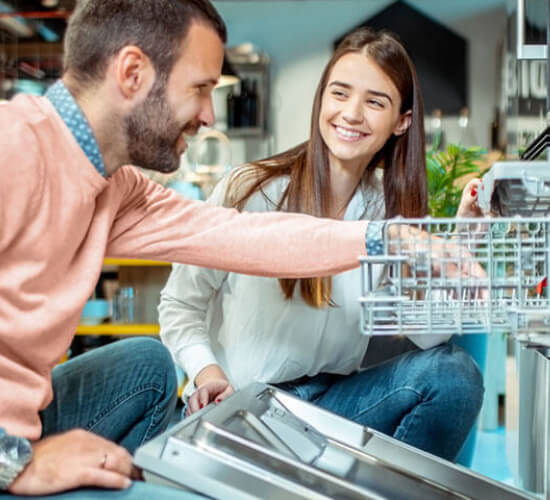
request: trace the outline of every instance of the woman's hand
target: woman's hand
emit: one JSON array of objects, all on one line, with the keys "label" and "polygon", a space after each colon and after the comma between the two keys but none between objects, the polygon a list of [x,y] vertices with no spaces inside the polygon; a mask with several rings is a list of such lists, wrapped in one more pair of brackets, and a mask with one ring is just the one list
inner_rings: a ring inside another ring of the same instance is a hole
[{"label": "woman's hand", "polygon": [[188,399],[186,411],[186,416],[189,416],[214,401],[218,403],[225,399],[235,391],[227,379],[218,379],[216,380],[212,380],[198,387],[198,388]]},{"label": "woman's hand", "polygon": [[209,365],[199,372],[195,380],[198,389],[190,396],[187,402],[187,406],[185,415],[189,416],[214,401],[218,403],[225,399],[234,392],[233,388],[222,369],[217,365]]},{"label": "woman's hand", "polygon": [[481,217],[484,215],[478,204],[478,198],[479,190],[481,187],[481,181],[478,177],[469,181],[464,188],[456,216],[466,218]]}]

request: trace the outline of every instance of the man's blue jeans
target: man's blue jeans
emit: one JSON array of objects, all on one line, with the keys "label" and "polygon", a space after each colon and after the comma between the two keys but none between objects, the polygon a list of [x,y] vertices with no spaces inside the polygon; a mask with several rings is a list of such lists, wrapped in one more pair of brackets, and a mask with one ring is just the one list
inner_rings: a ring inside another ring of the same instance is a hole
[{"label": "man's blue jeans", "polygon": [[[93,350],[56,367],[52,372],[54,399],[48,407],[42,411],[43,437],[76,428],[88,430],[120,444],[132,454],[138,446],[157,435],[167,427],[175,407],[177,395],[176,375],[171,357],[165,347],[153,338],[133,338],[116,342],[104,347]],[[170,500],[204,498],[179,490],[135,481],[128,490],[117,491],[86,488],[44,498],[64,500],[87,499],[129,500],[159,498]],[[21,498],[8,495],[0,495],[2,499]]]},{"label": "man's blue jeans", "polygon": [[305,380],[275,384],[280,388],[308,401],[360,424],[382,432],[408,444],[451,461],[456,458],[480,410],[484,391],[481,373],[472,358],[457,345],[445,344],[424,351],[420,350],[411,351],[371,368],[348,375],[321,374]]},{"label": "man's blue jeans", "polygon": [[43,427],[42,437],[76,428],[81,428],[93,432],[119,444],[132,453],[142,444],[160,433],[167,427],[175,407],[177,395],[177,384],[173,363],[165,347],[153,338],[133,338],[115,342],[101,348],[90,351],[56,367],[52,373],[54,399],[40,415]]}]

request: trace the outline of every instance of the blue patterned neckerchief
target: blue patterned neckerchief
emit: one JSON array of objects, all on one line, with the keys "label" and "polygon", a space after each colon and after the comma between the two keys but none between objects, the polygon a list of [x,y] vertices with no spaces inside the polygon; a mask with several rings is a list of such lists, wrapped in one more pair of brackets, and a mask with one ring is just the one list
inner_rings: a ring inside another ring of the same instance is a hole
[{"label": "blue patterned neckerchief", "polygon": [[51,102],[60,116],[68,127],[75,139],[89,160],[103,177],[106,177],[104,162],[97,143],[89,124],[75,100],[67,88],[61,80],[59,80],[48,89],[45,95]]}]

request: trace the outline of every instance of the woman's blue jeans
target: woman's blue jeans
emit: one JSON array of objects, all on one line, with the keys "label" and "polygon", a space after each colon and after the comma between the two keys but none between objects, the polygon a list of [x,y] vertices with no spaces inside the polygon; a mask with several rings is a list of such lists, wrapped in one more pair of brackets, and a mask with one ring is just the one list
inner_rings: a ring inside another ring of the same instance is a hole
[{"label": "woman's blue jeans", "polygon": [[480,410],[484,391],[481,373],[469,354],[456,345],[446,344],[423,351],[419,350],[411,351],[371,368],[348,375],[321,374],[305,380],[276,384],[279,388],[362,425],[375,429],[408,444],[451,461],[456,458]]},{"label": "woman's blue jeans", "polygon": [[[177,383],[173,362],[167,350],[159,341],[149,338],[133,338],[116,342],[81,355],[55,368],[52,373],[54,399],[47,408],[40,413],[43,426],[43,437],[77,428],[81,428],[102,436],[123,446],[132,454],[138,446],[157,435],[167,427],[175,407],[177,396]],[[92,489],[88,488],[50,496],[43,498],[64,500],[89,499],[129,500],[159,498],[170,500],[204,498],[179,490],[135,481],[128,490],[119,491]],[[9,495],[0,495],[1,499],[22,498]]]}]

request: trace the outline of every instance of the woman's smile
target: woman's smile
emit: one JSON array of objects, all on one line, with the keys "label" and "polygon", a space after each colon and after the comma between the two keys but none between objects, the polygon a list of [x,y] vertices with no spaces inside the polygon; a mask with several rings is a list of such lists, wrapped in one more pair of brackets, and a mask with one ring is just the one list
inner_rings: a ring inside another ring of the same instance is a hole
[{"label": "woman's smile", "polygon": [[334,128],[338,137],[342,140],[348,142],[356,142],[367,137],[368,134],[359,130],[351,128],[344,127],[337,125],[332,124]]}]

